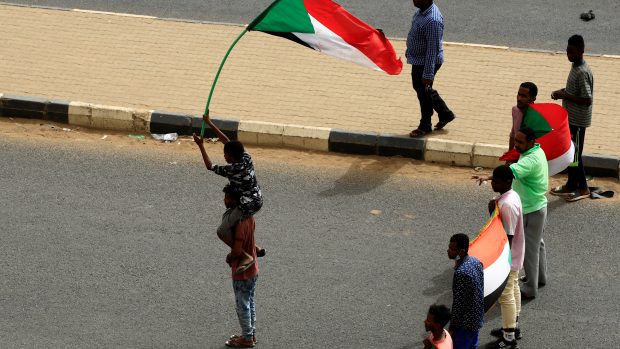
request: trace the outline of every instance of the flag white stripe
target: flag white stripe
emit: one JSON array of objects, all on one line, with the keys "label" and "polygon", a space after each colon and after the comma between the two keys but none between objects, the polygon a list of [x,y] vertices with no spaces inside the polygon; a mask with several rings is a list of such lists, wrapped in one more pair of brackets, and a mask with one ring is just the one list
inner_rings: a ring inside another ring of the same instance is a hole
[{"label": "flag white stripe", "polygon": [[310,19],[315,29],[315,34],[293,32],[293,34],[316,50],[335,57],[353,62],[358,64],[375,70],[382,71],[376,64],[359,50],[345,41],[339,36],[310,15]]},{"label": "flag white stripe", "polygon": [[509,258],[510,248],[507,241],[502,252],[502,253],[496,261],[486,268],[484,270],[484,296],[487,296],[499,288],[509,275],[510,271],[510,267]]},{"label": "flag white stripe", "polygon": [[559,173],[568,167],[572,162],[574,158],[575,148],[572,141],[570,148],[567,152],[556,158],[548,161],[548,167],[549,177]]}]

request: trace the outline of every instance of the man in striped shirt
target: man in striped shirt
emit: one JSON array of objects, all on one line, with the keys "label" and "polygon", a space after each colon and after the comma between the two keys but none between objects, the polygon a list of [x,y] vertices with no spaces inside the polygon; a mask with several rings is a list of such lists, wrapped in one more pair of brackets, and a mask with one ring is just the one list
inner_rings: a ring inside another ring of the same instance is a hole
[{"label": "man in striped shirt", "polygon": [[412,65],[412,84],[420,103],[421,115],[419,126],[410,133],[410,137],[421,137],[432,132],[432,121],[433,109],[438,113],[439,121],[435,126],[435,130],[443,129],[448,123],[454,120],[455,116],[437,92],[432,87],[435,76],[443,63],[443,55],[442,40],[444,27],[442,14],[432,0],[413,0],[414,6],[418,8],[413,17],[411,28],[408,35],[406,53],[407,63]]},{"label": "man in striped shirt", "polygon": [[566,88],[555,91],[550,95],[553,100],[561,99],[563,107],[568,111],[569,124],[572,141],[575,145],[575,159],[568,169],[568,179],[565,185],[557,187],[551,190],[551,194],[565,197],[568,202],[581,200],[590,196],[590,192],[587,184],[584,167],[582,161],[582,155],[586,128],[591,126],[593,93],[593,75],[589,66],[583,58],[585,45],[583,37],[579,35],[574,35],[569,38],[566,50],[568,59],[573,64],[567,80]]}]

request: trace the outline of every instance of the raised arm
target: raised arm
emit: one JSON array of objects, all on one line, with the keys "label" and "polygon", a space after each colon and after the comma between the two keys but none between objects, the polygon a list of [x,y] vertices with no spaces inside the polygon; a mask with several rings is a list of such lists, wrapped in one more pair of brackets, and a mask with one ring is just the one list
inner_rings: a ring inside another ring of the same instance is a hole
[{"label": "raised arm", "polygon": [[204,147],[203,140],[198,136],[194,133],[193,138],[200,150],[206,167],[210,170],[214,167]]},{"label": "raised arm", "polygon": [[228,137],[215,125],[213,123],[210,119],[209,113],[208,111],[203,115],[203,119],[208,126],[215,132],[219,140],[224,144],[228,143],[230,141]]}]

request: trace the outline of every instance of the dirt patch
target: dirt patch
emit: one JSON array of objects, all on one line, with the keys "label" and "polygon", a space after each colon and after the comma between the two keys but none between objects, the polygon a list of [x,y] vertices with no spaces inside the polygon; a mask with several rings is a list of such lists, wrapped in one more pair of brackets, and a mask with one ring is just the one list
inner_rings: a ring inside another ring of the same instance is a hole
[{"label": "dirt patch", "polygon": [[[148,135],[142,140],[130,137],[128,132],[117,132],[82,128],[36,120],[4,118],[0,120],[0,136],[27,142],[44,143],[54,147],[79,147],[101,151],[137,151],[146,152],[150,155],[171,157],[202,163],[192,138],[188,136],[182,136],[175,142],[163,142],[153,139]],[[421,178],[431,180],[440,178],[443,183],[465,183],[475,174],[489,174],[491,170],[486,168],[479,172],[471,168],[450,166],[430,163],[399,157],[361,156],[280,148],[247,146],[257,163],[280,163],[323,170],[327,168],[347,170],[353,167],[362,172],[382,173],[413,178]],[[605,190],[620,192],[620,181],[609,178],[596,178],[591,181],[591,185],[601,187]],[[206,143],[206,149],[216,161],[222,161],[222,145],[218,143]],[[563,175],[551,177],[550,186],[562,185],[567,178]],[[611,200],[601,200],[607,202],[614,202],[619,200],[617,196]]]}]

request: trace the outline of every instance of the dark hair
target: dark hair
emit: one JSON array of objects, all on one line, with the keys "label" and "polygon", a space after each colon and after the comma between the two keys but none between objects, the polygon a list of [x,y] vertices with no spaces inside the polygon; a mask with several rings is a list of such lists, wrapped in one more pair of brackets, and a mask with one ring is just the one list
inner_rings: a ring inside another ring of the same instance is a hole
[{"label": "dark hair", "polygon": [[432,315],[436,323],[438,323],[443,327],[445,327],[450,320],[451,316],[451,313],[449,308],[444,305],[440,305],[434,304],[429,307],[428,314]]},{"label": "dark hair", "polygon": [[568,45],[576,47],[581,49],[582,50],[586,49],[585,48],[585,45],[583,37],[581,35],[575,34],[576,35],[572,35],[568,40]]},{"label": "dark hair", "polygon": [[454,242],[459,250],[463,250],[468,253],[469,243],[469,238],[466,234],[460,233],[458,233],[453,235],[450,239],[450,243]]},{"label": "dark hair", "polygon": [[527,88],[531,97],[536,97],[538,92],[538,89],[536,85],[532,82],[524,82],[519,86],[523,88]]},{"label": "dark hair", "polygon": [[238,160],[242,158],[245,151],[244,147],[242,143],[238,141],[230,141],[224,145],[224,152],[226,153],[233,158],[233,159]]},{"label": "dark hair", "polygon": [[493,178],[503,180],[511,183],[514,177],[513,173],[509,166],[505,165],[500,165],[495,168],[493,172]]},{"label": "dark hair", "polygon": [[535,131],[532,128],[528,127],[523,127],[518,131],[522,133],[526,136],[527,141],[532,141],[536,139]]},{"label": "dark hair", "polygon": [[236,188],[230,184],[224,185],[223,192],[231,196],[234,200],[239,201],[240,201],[241,196],[241,192]]}]

